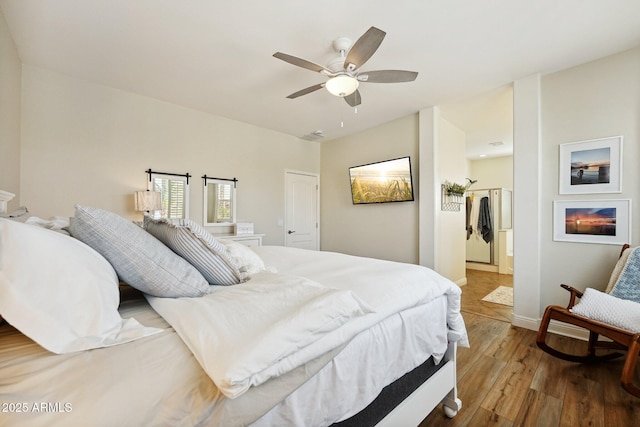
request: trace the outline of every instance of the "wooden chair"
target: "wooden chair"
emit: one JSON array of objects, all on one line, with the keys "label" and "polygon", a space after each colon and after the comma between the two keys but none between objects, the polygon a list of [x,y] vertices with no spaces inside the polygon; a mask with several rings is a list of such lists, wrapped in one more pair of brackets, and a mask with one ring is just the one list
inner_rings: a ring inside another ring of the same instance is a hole
[{"label": "wooden chair", "polygon": [[[537,345],[544,351],[555,357],[572,362],[591,363],[609,360],[625,355],[619,352],[597,355],[596,350],[603,349],[626,350],[626,357],[621,376],[621,384],[624,389],[640,399],[640,389],[633,384],[633,380],[640,351],[640,333],[634,333],[572,313],[570,309],[576,304],[576,298],[581,298],[584,293],[572,287],[564,284],[560,286],[570,292],[569,302],[566,308],[554,305],[548,306],[545,310],[537,336]],[[587,345],[587,355],[573,355],[562,352],[549,346],[546,341],[548,327],[551,320],[567,323],[589,330],[589,337]],[[609,338],[612,342],[598,340],[600,335]],[[624,245],[620,255],[630,246]]]}]

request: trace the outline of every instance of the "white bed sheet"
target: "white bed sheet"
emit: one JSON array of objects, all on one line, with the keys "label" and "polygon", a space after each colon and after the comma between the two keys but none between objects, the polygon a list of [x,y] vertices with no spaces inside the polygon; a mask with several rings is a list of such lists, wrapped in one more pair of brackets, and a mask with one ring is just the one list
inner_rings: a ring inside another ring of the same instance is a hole
[{"label": "white bed sheet", "polygon": [[370,403],[382,387],[417,366],[429,357],[431,346],[446,347],[444,328],[419,328],[423,324],[431,322],[443,325],[446,308],[446,298],[438,298],[430,304],[414,308],[393,316],[357,336],[343,348],[311,362],[287,375],[250,390],[238,399],[224,398],[171,327],[142,299],[124,304],[120,312],[124,317],[134,316],[143,324],[167,329],[158,335],[118,346],[59,356],[48,352],[6,324],[0,327],[0,401],[7,408],[0,416],[0,425],[57,426],[148,426],[161,425],[184,426],[244,426],[255,422],[255,426],[290,425],[325,425],[350,416]]},{"label": "white bed sheet", "polygon": [[264,272],[255,275],[247,282],[231,286],[212,286],[210,294],[197,298],[162,298],[146,296],[150,304],[176,331],[217,386],[227,397],[237,398],[254,386],[262,384],[271,378],[279,376],[334,349],[347,342],[351,337],[343,333],[339,339],[317,349],[301,360],[295,356],[324,341],[336,330],[343,330],[352,321],[370,312],[350,291],[328,288],[303,277]]},{"label": "white bed sheet", "polygon": [[[127,426],[154,425],[190,426],[301,425],[325,425],[349,417],[369,404],[384,386],[414,368],[431,356],[438,361],[445,352],[448,340],[466,344],[466,332],[459,311],[459,301],[454,292],[436,297],[429,303],[408,308],[359,333],[349,342],[295,369],[286,375],[272,379],[235,399],[228,399],[218,390],[175,331],[142,299],[123,304],[120,311],[124,318],[133,316],[145,325],[167,329],[160,334],[119,346],[63,355],[51,354],[6,324],[0,327],[0,405],[0,425],[58,426],[111,425]],[[337,254],[303,251],[283,257],[292,249],[263,247],[256,249],[267,265],[287,274],[297,274],[347,289],[366,285],[367,277],[347,274],[352,264],[343,261],[341,269],[327,268]],[[390,296],[396,290],[398,281],[410,280],[400,271],[404,265],[388,262],[371,262],[372,271],[385,264],[379,275],[388,280]],[[444,279],[430,270],[424,273],[426,281]]]},{"label": "white bed sheet", "polygon": [[[430,357],[441,358],[447,347],[447,339],[445,329],[446,297],[442,296],[426,305],[419,306],[406,310],[391,317],[358,335],[333,359],[298,389],[252,425],[254,427],[285,426],[325,426],[348,418],[358,413],[374,400],[384,387],[423,363]],[[423,328],[423,324],[431,324],[433,328]]]},{"label": "white bed sheet", "polygon": [[221,391],[230,398],[237,398],[254,386],[258,386],[272,378],[276,378],[348,342],[360,332],[396,313],[445,295],[451,303],[446,318],[451,330],[450,339],[456,334],[464,342],[466,334],[457,305],[461,292],[458,286],[430,269],[415,265],[351,256],[339,253],[312,251],[275,246],[259,247],[257,252],[266,264],[275,267],[278,273],[266,272],[255,274],[248,282],[230,287],[215,287],[210,294],[200,298],[161,298],[146,296],[151,306],[171,324]]},{"label": "white bed sheet", "polygon": [[[390,300],[403,300],[402,292],[414,289],[418,285],[446,292],[448,301],[447,322],[449,330],[449,340],[463,347],[469,347],[465,324],[460,312],[460,300],[461,290],[456,284],[431,269],[418,265],[349,255],[326,251],[303,250],[294,248],[278,246],[260,246],[251,248],[262,258],[267,268],[273,268],[282,273],[301,276],[333,288],[350,290],[371,307],[387,306]],[[386,293],[376,293],[373,300],[367,297],[372,296],[369,289],[373,280],[389,287]]]},{"label": "white bed sheet", "polygon": [[[210,403],[220,399],[221,394],[203,373],[197,361],[171,329],[150,337],[107,348],[57,355],[47,351],[5,323],[0,329],[0,412],[0,426],[56,426],[148,426],[161,425],[194,426],[208,417]],[[167,329],[169,325],[150,308],[144,299],[124,303],[119,312],[125,317],[135,316],[143,325]]]}]

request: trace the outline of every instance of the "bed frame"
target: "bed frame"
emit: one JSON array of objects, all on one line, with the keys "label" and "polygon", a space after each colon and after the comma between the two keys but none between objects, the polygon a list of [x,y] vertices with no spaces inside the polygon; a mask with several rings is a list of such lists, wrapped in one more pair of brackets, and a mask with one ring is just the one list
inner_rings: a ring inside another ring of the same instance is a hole
[{"label": "bed frame", "polygon": [[458,344],[450,342],[444,357],[440,364],[435,365],[432,358],[397,380],[385,387],[373,402],[357,414],[343,421],[336,423],[331,427],[358,427],[364,425],[374,425],[378,427],[417,426],[442,402],[445,415],[451,418],[455,417],[463,405],[457,394],[456,353]]},{"label": "bed frame", "polygon": [[419,425],[424,419],[429,414],[442,402],[445,416],[454,418],[462,407],[462,402],[457,395],[457,383],[456,362],[457,344],[449,342],[446,354],[441,362],[442,367],[424,382],[421,386],[399,405],[394,409],[376,426],[381,427],[392,427],[402,425]]}]

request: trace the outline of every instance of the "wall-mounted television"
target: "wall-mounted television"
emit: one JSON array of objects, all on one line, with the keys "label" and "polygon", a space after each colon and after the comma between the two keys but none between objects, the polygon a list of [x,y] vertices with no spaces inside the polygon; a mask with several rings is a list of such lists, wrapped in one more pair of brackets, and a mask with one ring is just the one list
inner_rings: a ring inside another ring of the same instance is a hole
[{"label": "wall-mounted television", "polygon": [[392,159],[358,166],[350,167],[349,171],[351,187],[352,200],[353,204],[363,204],[397,202],[414,201],[412,181],[412,176],[410,156],[400,158]]}]

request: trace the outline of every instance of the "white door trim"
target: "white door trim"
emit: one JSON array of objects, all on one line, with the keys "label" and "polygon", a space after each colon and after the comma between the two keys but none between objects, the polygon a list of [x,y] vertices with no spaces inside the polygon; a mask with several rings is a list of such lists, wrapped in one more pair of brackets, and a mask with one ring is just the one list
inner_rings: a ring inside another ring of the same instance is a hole
[{"label": "white door trim", "polygon": [[290,196],[287,184],[287,178],[288,174],[306,175],[307,176],[315,177],[317,189],[316,194],[316,217],[317,225],[315,230],[316,236],[316,250],[320,250],[320,179],[320,173],[315,173],[290,169],[285,169],[284,172],[285,197],[284,216],[283,240],[285,247],[287,244],[287,231],[286,227],[288,223],[287,212],[286,206]]}]

